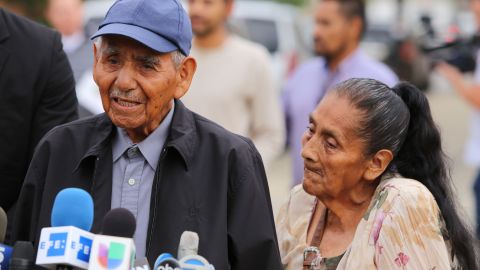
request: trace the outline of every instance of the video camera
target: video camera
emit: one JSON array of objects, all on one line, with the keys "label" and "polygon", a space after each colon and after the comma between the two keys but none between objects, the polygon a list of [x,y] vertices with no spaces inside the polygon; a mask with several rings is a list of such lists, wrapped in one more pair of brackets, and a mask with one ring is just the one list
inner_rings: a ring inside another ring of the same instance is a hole
[{"label": "video camera", "polygon": [[480,36],[478,33],[472,37],[466,38],[461,36],[457,28],[452,28],[446,38],[439,38],[432,24],[430,16],[426,15],[421,17],[421,23],[424,33],[420,40],[420,49],[430,60],[432,68],[440,62],[445,62],[459,69],[463,73],[471,72],[475,70],[476,64],[476,58],[477,52],[480,47]]}]

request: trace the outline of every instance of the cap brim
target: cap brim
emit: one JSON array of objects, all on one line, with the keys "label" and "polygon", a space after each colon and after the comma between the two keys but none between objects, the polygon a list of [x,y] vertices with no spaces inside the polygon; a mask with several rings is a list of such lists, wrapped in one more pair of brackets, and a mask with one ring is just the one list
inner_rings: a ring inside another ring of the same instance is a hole
[{"label": "cap brim", "polygon": [[134,25],[118,23],[112,23],[104,26],[97,31],[91,38],[92,40],[98,37],[105,35],[120,35],[128,37],[133,39],[158,52],[162,53],[166,53],[178,50],[177,46],[161,36],[155,33],[140,27]]}]

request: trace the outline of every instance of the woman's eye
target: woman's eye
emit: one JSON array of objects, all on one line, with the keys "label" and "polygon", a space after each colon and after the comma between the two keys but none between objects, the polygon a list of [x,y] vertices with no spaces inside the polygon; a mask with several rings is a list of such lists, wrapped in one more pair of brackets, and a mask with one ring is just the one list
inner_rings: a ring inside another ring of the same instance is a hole
[{"label": "woman's eye", "polygon": [[336,142],[332,139],[326,139],[325,142],[326,147],[332,149],[336,149],[337,147],[337,146]]}]

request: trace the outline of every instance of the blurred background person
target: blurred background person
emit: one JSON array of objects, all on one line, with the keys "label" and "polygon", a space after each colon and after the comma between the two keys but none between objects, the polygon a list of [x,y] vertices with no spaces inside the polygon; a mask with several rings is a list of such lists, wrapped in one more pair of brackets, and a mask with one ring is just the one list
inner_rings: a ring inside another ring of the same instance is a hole
[{"label": "blurred background person", "polygon": [[[55,126],[69,122],[78,118],[74,78],[67,58],[62,49],[61,39],[59,34],[39,24],[0,8],[0,116],[0,147],[1,151],[0,160],[0,207],[9,212],[9,220],[13,220],[14,211],[13,206],[17,199],[26,173],[35,148],[40,139],[51,129]],[[4,3],[0,3],[0,7],[10,7]]]},{"label": "blurred background person", "polygon": [[188,0],[188,6],[194,37],[191,54],[197,59],[198,67],[190,90],[181,100],[194,111],[216,122],[235,133],[251,138],[261,154],[267,167],[283,149],[285,135],[278,93],[275,89],[272,74],[270,57],[267,50],[262,46],[230,33],[226,27],[226,22],[233,9],[234,0]]},{"label": "blurred background person", "polygon": [[[84,5],[82,0],[48,0],[45,12],[45,17],[52,26],[61,33],[63,48],[66,53],[72,68],[76,83],[79,83],[82,79],[82,83],[85,84],[85,78],[87,75],[91,82],[91,70],[93,63],[92,45],[85,31],[84,22]],[[81,88],[77,90],[79,102],[79,115],[82,117],[93,115],[92,106],[99,107],[99,97],[96,92],[84,91],[85,89]]]},{"label": "blurred background person", "polygon": [[286,84],[283,93],[283,103],[287,126],[288,142],[293,163],[293,185],[300,183],[302,178],[304,167],[300,154],[301,148],[301,138],[308,124],[308,116],[331,86],[350,78],[373,78],[389,85],[396,83],[397,77],[386,65],[366,55],[359,47],[362,36],[366,30],[367,25],[365,12],[364,0],[322,0],[316,5],[314,14],[315,22],[313,35],[315,53],[319,56],[299,67]]},{"label": "blurred background person", "polygon": [[[477,66],[474,73],[474,82],[467,81],[464,76],[457,67],[443,62],[437,65],[437,71],[449,81],[458,94],[464,98],[474,109],[470,125],[470,135],[465,148],[465,154],[466,162],[479,168],[480,168],[480,69],[478,65],[480,62],[480,54],[477,50]],[[480,240],[480,171],[479,169],[474,182],[474,190],[476,202],[476,235]],[[470,0],[470,7],[475,17],[478,29],[480,30],[480,0]]]},{"label": "blurred background person", "polygon": [[63,48],[67,55],[72,67],[76,82],[84,72],[92,67],[93,63],[92,45],[84,30],[84,17],[83,0],[48,0],[45,16],[49,23],[57,30],[61,33]]},{"label": "blurred background person", "polygon": [[377,80],[369,79],[350,79],[333,87],[311,114],[309,124],[302,139],[302,155],[305,167],[302,185],[294,187],[288,200],[279,212],[276,223],[282,262],[286,270],[297,269],[367,269],[479,269],[479,259],[476,255],[476,246],[470,231],[463,221],[456,206],[456,199],[443,152],[440,133],[432,117],[428,100],[416,87],[408,83],[400,83],[391,88]]}]

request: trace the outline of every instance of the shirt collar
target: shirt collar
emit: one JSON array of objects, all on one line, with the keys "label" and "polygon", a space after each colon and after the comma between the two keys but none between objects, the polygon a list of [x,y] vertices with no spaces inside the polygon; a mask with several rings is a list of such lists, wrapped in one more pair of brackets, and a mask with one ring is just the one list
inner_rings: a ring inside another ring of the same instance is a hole
[{"label": "shirt collar", "polygon": [[[357,48],[346,58],[340,63],[337,69],[337,70],[334,71],[334,73],[340,73],[347,69],[359,61],[363,55],[363,53],[361,49],[359,48]],[[324,63],[324,67],[327,72],[329,73],[331,72],[328,68],[328,63],[326,60]]]},{"label": "shirt collar", "polygon": [[[164,119],[161,123],[149,136],[139,143],[137,145],[141,153],[153,170],[155,170],[157,166],[160,156],[163,147],[167,139],[174,112],[175,107],[174,102],[172,108]],[[130,147],[134,145],[128,136],[125,130],[121,128],[117,127],[117,134],[113,141],[113,150],[112,148],[113,162],[115,163],[123,154]]]}]

